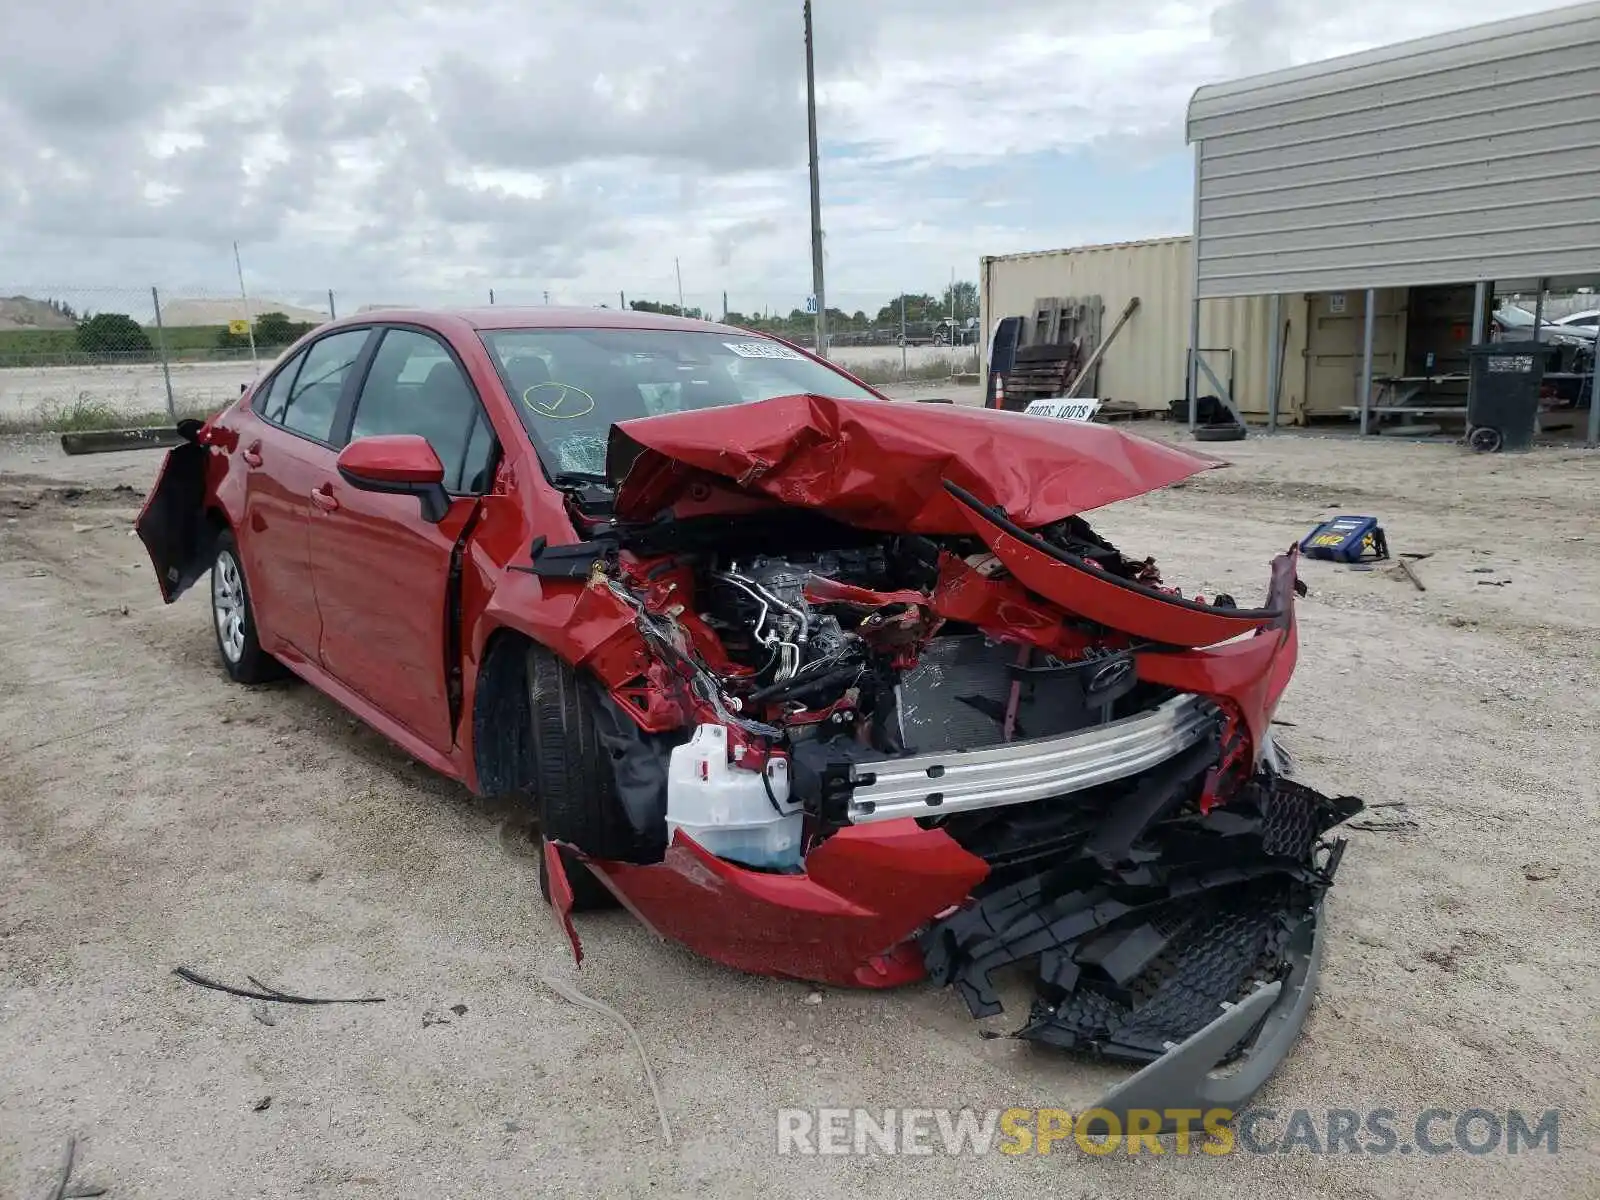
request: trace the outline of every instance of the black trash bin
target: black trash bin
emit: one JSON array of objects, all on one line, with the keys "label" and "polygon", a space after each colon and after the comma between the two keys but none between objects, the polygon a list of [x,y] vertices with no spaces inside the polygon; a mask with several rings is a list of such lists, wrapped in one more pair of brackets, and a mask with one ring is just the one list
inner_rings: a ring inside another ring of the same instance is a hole
[{"label": "black trash bin", "polygon": [[1469,443],[1479,451],[1524,450],[1531,448],[1536,429],[1545,362],[1551,348],[1548,343],[1502,341],[1477,345],[1469,348],[1470,364],[1468,411]]}]

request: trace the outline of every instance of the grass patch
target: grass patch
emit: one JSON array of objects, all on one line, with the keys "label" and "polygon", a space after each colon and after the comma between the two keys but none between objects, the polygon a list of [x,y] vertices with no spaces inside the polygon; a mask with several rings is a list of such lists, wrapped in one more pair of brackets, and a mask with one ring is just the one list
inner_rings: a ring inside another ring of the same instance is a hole
[{"label": "grass patch", "polygon": [[[71,403],[45,403],[22,415],[0,415],[0,435],[82,432],[118,429],[171,426],[173,419],[165,410],[146,412],[130,412],[109,403],[81,395]],[[179,408],[178,419],[204,419],[225,406]]]},{"label": "grass patch", "polygon": [[[0,367],[36,367],[159,362],[157,352],[90,354],[79,349],[75,328],[62,329],[0,329]],[[239,356],[239,351],[220,348],[218,342],[224,326],[177,326],[166,328],[159,336],[163,337],[170,361],[210,360],[231,361]],[[159,334],[152,324],[143,327],[154,348]],[[262,352],[275,354],[284,347],[261,347]]]},{"label": "grass patch", "polygon": [[877,385],[905,382],[946,380],[962,364],[952,359],[942,359],[903,367],[899,358],[882,358],[859,363],[841,362],[842,367],[868,384]]}]

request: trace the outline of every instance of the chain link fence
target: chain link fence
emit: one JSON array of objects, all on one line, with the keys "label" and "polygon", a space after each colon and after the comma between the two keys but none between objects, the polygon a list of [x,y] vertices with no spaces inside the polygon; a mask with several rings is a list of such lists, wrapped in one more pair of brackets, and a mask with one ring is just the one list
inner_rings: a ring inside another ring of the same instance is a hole
[{"label": "chain link fence", "polygon": [[[658,311],[725,321],[813,347],[815,324],[803,296],[684,293],[673,282],[607,294],[486,287],[479,293],[364,295],[332,289],[283,289],[248,298],[224,289],[0,284],[0,431],[34,428],[91,429],[167,421],[217,410],[257,377],[293,340],[330,319],[384,308],[554,304]],[[977,369],[976,290],[969,284],[937,294],[920,292],[897,296],[845,292],[828,298],[828,357],[872,384],[946,380]]]}]

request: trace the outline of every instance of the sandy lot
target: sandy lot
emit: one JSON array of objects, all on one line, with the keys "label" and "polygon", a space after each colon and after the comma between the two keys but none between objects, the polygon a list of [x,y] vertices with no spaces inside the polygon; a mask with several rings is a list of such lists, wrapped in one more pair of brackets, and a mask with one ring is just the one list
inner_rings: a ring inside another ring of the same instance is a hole
[{"label": "sandy lot", "polygon": [[[45,409],[67,407],[81,400],[104,403],[130,415],[165,411],[167,404],[165,381],[159,364],[109,366],[0,368],[0,419],[26,417]],[[257,371],[247,357],[228,363],[175,363],[170,366],[174,402],[180,412],[218,407],[237,396],[241,386],[255,379]],[[845,347],[836,349],[832,357],[847,369],[874,368],[897,372],[903,364],[900,349],[886,347]],[[906,348],[905,364],[914,372],[936,363],[959,370],[975,370],[974,351],[923,346]],[[261,358],[261,371],[268,370],[277,357],[270,352]]]},{"label": "sandy lot", "polygon": [[[104,403],[130,415],[165,411],[167,404],[166,384],[159,364],[68,367],[24,367],[0,369],[0,418],[26,417],[43,408],[67,407],[79,401]],[[257,372],[248,357],[238,361],[215,363],[175,363],[170,366],[174,402],[179,412],[219,407],[239,394],[240,385],[252,382]],[[276,358],[269,354],[261,359],[261,370],[266,371]]]},{"label": "sandy lot", "polygon": [[[1385,574],[1307,563],[1300,670],[1279,714],[1308,783],[1364,796],[1387,831],[1355,830],[1329,908],[1332,935],[1320,993],[1302,1041],[1256,1102],[1275,1111],[1393,1108],[1403,1130],[1424,1108],[1562,1110],[1559,1154],[1420,1155],[990,1156],[954,1163],[902,1158],[778,1158],[773,1113],[780,1105],[1083,1106],[1120,1074],[1006,1040],[982,1040],[956,995],[919,986],[887,994],[855,993],[741,976],[658,942],[622,913],[579,918],[589,958],[578,973],[538,891],[515,820],[419,768],[304,685],[241,690],[222,677],[200,594],[163,608],[129,522],[160,457],[148,451],[67,461],[39,440],[0,448],[0,1058],[0,1196],[45,1196],[66,1133],[83,1135],[77,1181],[109,1186],[114,1197],[450,1197],[686,1195],[1421,1198],[1597,1195],[1596,822],[1600,456],[1575,451],[1475,458],[1451,447],[1288,437],[1218,447],[1234,466],[1101,514],[1096,524],[1129,550],[1152,551],[1187,589],[1259,597],[1269,557],[1328,512],[1377,513],[1398,550],[1432,553],[1417,565],[1427,592]],[[246,971],[292,991],[387,997],[383,1005],[275,1009],[269,1027],[243,1001],[188,986],[168,973],[178,963],[241,983]],[[545,971],[576,980],[635,1023],[657,1072],[676,1141],[663,1146],[637,1059],[620,1030],[541,986]],[[1016,1004],[990,1028],[1013,1029],[1024,1009]]]}]

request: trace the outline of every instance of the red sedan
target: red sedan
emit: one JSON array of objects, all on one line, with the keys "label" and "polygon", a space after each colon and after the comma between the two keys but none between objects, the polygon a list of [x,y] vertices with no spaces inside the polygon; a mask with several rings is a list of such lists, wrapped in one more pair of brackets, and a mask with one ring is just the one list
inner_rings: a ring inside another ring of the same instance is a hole
[{"label": "red sedan", "polygon": [[247,685],[293,671],[421,760],[482,794],[523,794],[546,839],[542,881],[563,912],[619,900],[656,931],[737,968],[835,983],[885,987],[928,976],[957,985],[977,1015],[999,1010],[988,973],[1015,959],[1038,960],[1040,998],[1021,1035],[1124,1062],[1170,1061],[1173,1044],[1204,1040],[1191,1092],[1219,1058],[1254,1055],[1263,1078],[1292,1039],[1312,990],[1322,897],[1339,854],[1321,835],[1357,807],[1291,782],[1268,725],[1295,662],[1295,556],[1278,557],[1261,607],[1183,596],[1146,557],[1124,556],[1079,515],[1219,465],[1212,459],[1100,425],[946,405],[896,404],[803,350],[747,330],[654,315],[588,310],[494,308],[467,312],[376,311],[310,333],[239,401],[203,424],[189,422],[138,522],[168,602],[208,573],[216,640],[228,675]]}]

